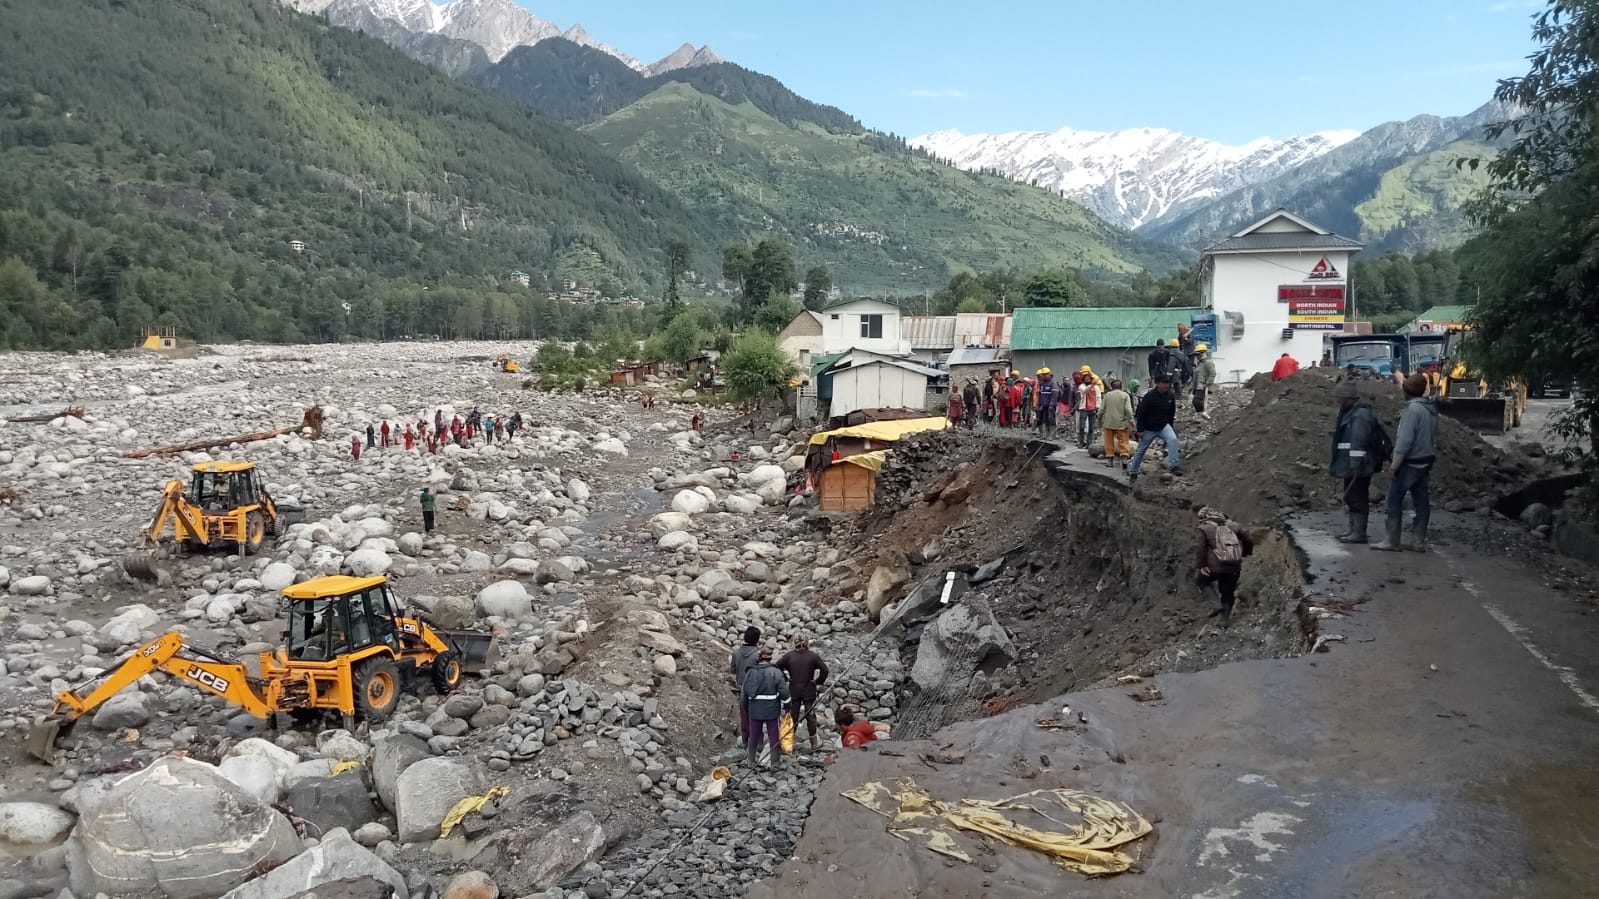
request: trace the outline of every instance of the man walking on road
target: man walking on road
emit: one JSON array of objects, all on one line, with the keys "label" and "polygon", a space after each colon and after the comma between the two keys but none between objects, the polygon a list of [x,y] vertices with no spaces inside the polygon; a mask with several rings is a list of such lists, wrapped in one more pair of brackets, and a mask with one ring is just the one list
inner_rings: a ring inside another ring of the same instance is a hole
[{"label": "man walking on road", "polygon": [[751,737],[748,701],[743,694],[742,686],[746,675],[758,662],[760,641],[762,634],[758,627],[752,626],[747,627],[743,635],[743,644],[734,648],[731,653],[730,666],[736,689],[739,694],[739,743],[741,747],[747,746]]},{"label": "man walking on road", "polygon": [[1111,389],[1103,396],[1101,418],[1105,456],[1108,464],[1114,467],[1119,457],[1123,469],[1127,467],[1131,454],[1129,435],[1134,416],[1131,396],[1122,386],[1122,381],[1113,379],[1110,384]]},{"label": "man walking on road", "polygon": [[423,519],[423,525],[425,533],[431,535],[435,527],[435,516],[436,502],[435,497],[429,488],[424,487],[421,492],[419,501]]},{"label": "man walking on road", "polygon": [[829,674],[828,666],[819,654],[810,649],[807,635],[799,635],[794,638],[794,649],[782,656],[776,663],[776,667],[788,675],[793,698],[796,732],[800,721],[805,724],[811,749],[815,751],[820,747],[814,710],[820,687],[824,685]]},{"label": "man walking on road", "polygon": [[1378,427],[1374,412],[1369,402],[1360,398],[1354,381],[1341,381],[1336,386],[1333,394],[1340,407],[1332,439],[1330,475],[1343,481],[1343,499],[1347,513],[1347,528],[1337,538],[1341,543],[1364,544],[1368,541],[1369,493],[1371,478],[1382,463],[1374,451]]},{"label": "man walking on road", "polygon": [[1197,584],[1202,594],[1213,597],[1218,605],[1209,613],[1210,617],[1220,617],[1220,626],[1229,626],[1241,572],[1242,560],[1253,553],[1253,541],[1237,523],[1229,520],[1220,510],[1208,506],[1197,509]]},{"label": "man walking on road", "polygon": [[1164,373],[1157,377],[1155,389],[1143,397],[1138,406],[1135,416],[1135,427],[1138,433],[1138,443],[1133,453],[1128,474],[1130,483],[1136,482],[1143,458],[1149,446],[1157,439],[1162,440],[1166,447],[1168,469],[1174,475],[1181,476],[1180,451],[1177,435],[1173,427],[1176,405],[1171,376]]},{"label": "man walking on road", "polygon": [[1404,379],[1403,388],[1407,401],[1394,442],[1392,476],[1387,499],[1386,537],[1383,541],[1370,547],[1375,550],[1394,551],[1401,549],[1404,500],[1407,494],[1411,497],[1415,513],[1412,530],[1413,543],[1402,547],[1425,553],[1430,519],[1429,480],[1436,454],[1437,406],[1426,394],[1428,383],[1425,374],[1415,373]]},{"label": "man walking on road", "polygon": [[1208,421],[1211,417],[1208,407],[1209,393],[1216,382],[1216,373],[1215,364],[1209,357],[1207,344],[1199,343],[1193,349],[1198,360],[1193,397],[1193,409]]},{"label": "man walking on road", "polygon": [[772,664],[772,650],[768,645],[759,648],[757,664],[748,670],[742,683],[742,695],[748,706],[750,730],[747,746],[747,759],[752,769],[758,764],[763,730],[771,751],[772,768],[779,767],[783,753],[780,737],[780,722],[783,706],[790,698],[790,690],[783,672]]}]

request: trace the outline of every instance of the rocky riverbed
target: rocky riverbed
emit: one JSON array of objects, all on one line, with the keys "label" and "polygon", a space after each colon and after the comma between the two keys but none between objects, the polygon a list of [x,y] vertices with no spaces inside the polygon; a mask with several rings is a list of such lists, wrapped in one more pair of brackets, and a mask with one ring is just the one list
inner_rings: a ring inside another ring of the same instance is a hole
[{"label": "rocky riverbed", "polygon": [[[645,385],[663,400],[644,410],[635,392],[540,393],[488,364],[497,351],[527,356],[528,346],[421,343],[347,347],[211,347],[194,359],[92,354],[0,356],[0,414],[46,419],[0,427],[0,664],[5,672],[0,750],[13,772],[0,791],[0,895],[291,897],[322,882],[365,879],[373,895],[508,896],[731,895],[781,862],[803,826],[822,755],[762,774],[742,766],[714,807],[698,798],[732,743],[733,704],[726,652],[750,623],[781,651],[803,632],[834,665],[823,711],[845,701],[891,726],[903,668],[896,648],[870,642],[862,592],[787,486],[801,466],[804,437],[783,422],[753,431],[713,407],[704,436],[686,428],[696,405],[665,383]],[[208,652],[241,659],[280,642],[283,588],[335,573],[388,575],[398,598],[440,625],[498,632],[500,660],[445,697],[422,685],[386,722],[345,731],[336,718],[270,730],[266,722],[160,673],[142,679],[79,721],[50,767],[25,759],[22,736],[61,692],[109,672],[135,648],[170,631]],[[222,459],[252,460],[277,503],[304,511],[254,556],[220,553],[161,558],[158,584],[135,582],[120,569],[170,478],[187,479],[192,464]],[[372,447],[353,459],[349,440],[385,420],[395,427],[475,410],[527,422],[513,440],[439,450]],[[293,427],[313,404],[326,414],[323,439],[291,433],[167,457],[127,458],[130,451]],[[692,852],[666,852],[708,808],[715,813]],[[424,535],[417,494],[426,486],[437,495],[438,531]],[[491,797],[457,823],[444,821],[464,798]]]}]

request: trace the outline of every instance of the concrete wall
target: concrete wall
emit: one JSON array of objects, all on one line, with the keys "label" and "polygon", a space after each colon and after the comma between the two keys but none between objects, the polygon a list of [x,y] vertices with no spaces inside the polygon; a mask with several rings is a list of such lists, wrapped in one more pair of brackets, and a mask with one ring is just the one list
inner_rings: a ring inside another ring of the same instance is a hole
[{"label": "concrete wall", "polygon": [[[1328,330],[1297,330],[1289,340],[1282,337],[1283,329],[1289,326],[1289,303],[1278,301],[1278,286],[1344,286],[1347,303],[1350,251],[1320,251],[1219,254],[1211,258],[1213,263],[1205,292],[1205,301],[1218,315],[1218,337],[1212,352],[1220,381],[1232,381],[1236,370],[1242,370],[1244,380],[1256,372],[1268,371],[1284,351],[1292,355],[1304,368],[1315,364],[1320,358]],[[1323,257],[1339,273],[1339,279],[1310,279],[1309,273]],[[1243,332],[1238,334],[1224,314],[1229,311],[1243,314]]]},{"label": "concrete wall", "polygon": [[928,401],[928,380],[926,376],[891,364],[875,363],[847,369],[832,376],[832,397],[829,415],[835,417],[842,416],[856,410],[872,408],[899,408],[925,409]]}]

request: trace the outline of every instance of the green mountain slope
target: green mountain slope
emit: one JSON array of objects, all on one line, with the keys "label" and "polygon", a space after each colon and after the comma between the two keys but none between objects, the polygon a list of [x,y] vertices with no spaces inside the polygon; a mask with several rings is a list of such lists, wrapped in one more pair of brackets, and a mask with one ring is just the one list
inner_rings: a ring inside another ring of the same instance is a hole
[{"label": "green mountain slope", "polygon": [[1496,104],[1489,104],[1464,117],[1423,116],[1377,126],[1352,141],[1283,174],[1141,226],[1138,233],[1193,252],[1282,206],[1342,235],[1366,242],[1368,251],[1402,250],[1409,253],[1458,245],[1471,234],[1460,208],[1485,179],[1484,173],[1455,167],[1456,158],[1491,155],[1495,150],[1481,139],[1482,127],[1504,115]]},{"label": "green mountain slope", "polygon": [[[551,278],[574,247],[591,248],[626,282],[656,277],[660,248],[679,235],[708,248],[718,239],[693,211],[589,138],[411,61],[375,41],[260,0],[0,0],[0,261],[0,301],[1,339],[12,344],[80,340],[116,346],[130,341],[145,322],[169,321],[204,339],[336,337],[348,326],[342,307],[377,287],[506,284],[513,269]],[[482,316],[455,323],[435,293],[414,301],[427,311],[395,322],[394,329],[431,333],[483,331]]]},{"label": "green mountain slope", "polygon": [[583,129],[592,137],[666,186],[720,230],[737,233],[779,232],[796,242],[803,258],[819,258],[833,269],[834,283],[849,291],[908,291],[943,283],[952,269],[971,268],[1070,266],[1115,273],[1173,264],[1170,254],[1100,220],[1069,200],[1001,178],[963,172],[905,150],[903,144],[878,134],[838,135],[809,124],[791,128],[747,102],[733,107],[686,84],[671,84]]}]

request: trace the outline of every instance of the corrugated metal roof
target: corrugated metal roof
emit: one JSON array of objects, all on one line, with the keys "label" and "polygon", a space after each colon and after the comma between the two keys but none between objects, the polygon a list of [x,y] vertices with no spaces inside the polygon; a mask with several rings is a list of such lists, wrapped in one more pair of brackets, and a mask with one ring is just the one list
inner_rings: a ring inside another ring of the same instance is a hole
[{"label": "corrugated metal roof", "polygon": [[855,363],[842,368],[831,367],[830,374],[839,375],[845,372],[863,369],[873,365],[886,365],[896,367],[932,378],[941,377],[947,373],[942,370],[925,366],[906,360],[883,358],[876,358]]},{"label": "corrugated metal roof", "polygon": [[941,349],[955,347],[956,316],[906,316],[901,318],[901,338],[909,341],[913,349]]},{"label": "corrugated metal roof", "polygon": [[955,348],[951,353],[946,364],[951,367],[959,365],[972,365],[993,364],[1001,362],[1008,362],[1010,358],[1010,352],[1009,348],[964,346]]},{"label": "corrugated metal roof", "polygon": [[1340,249],[1359,250],[1364,245],[1334,234],[1290,233],[1260,233],[1230,237],[1205,248],[1204,254],[1216,253],[1307,249],[1311,250]]},{"label": "corrugated metal roof", "polygon": [[984,313],[957,313],[953,346],[974,346],[1001,347],[1010,345],[1012,332],[1012,316],[1008,314]]},{"label": "corrugated metal roof", "polygon": [[1065,349],[1153,347],[1155,339],[1175,337],[1177,323],[1190,323],[1193,316],[1203,311],[1201,307],[1105,307],[1101,308],[1024,308],[1016,310],[1012,347],[1013,351]]}]

